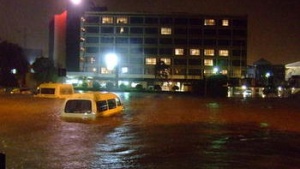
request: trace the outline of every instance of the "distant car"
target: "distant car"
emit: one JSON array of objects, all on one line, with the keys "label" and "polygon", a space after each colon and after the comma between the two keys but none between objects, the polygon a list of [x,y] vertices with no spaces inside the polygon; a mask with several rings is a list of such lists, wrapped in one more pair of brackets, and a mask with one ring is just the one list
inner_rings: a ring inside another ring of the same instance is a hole
[{"label": "distant car", "polygon": [[15,88],[11,90],[10,93],[11,94],[32,94],[32,91],[28,88]]},{"label": "distant car", "polygon": [[95,119],[98,117],[105,117],[113,115],[121,112],[124,108],[119,97],[115,94],[110,92],[91,92],[89,93],[79,93],[73,94],[73,96],[69,98],[67,98],[64,104],[64,109],[60,116],[63,118],[70,118],[91,119]]}]

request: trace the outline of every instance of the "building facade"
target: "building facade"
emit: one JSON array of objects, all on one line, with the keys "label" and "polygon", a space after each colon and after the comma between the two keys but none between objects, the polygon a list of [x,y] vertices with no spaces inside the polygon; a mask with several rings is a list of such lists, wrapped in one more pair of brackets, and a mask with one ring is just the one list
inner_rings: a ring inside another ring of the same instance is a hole
[{"label": "building facade", "polygon": [[[153,85],[158,81],[163,84],[172,84],[180,87],[193,81],[200,80],[217,73],[226,75],[230,78],[239,78],[243,77],[246,71],[247,53],[247,16],[225,16],[201,15],[182,13],[157,14],[153,13],[118,12],[100,11],[85,11],[80,19],[80,29],[79,56],[68,56],[66,62],[72,61],[74,65],[78,65],[78,68],[68,68],[68,64],[66,64],[68,78],[75,79],[81,77],[86,77],[101,82],[106,82],[110,81],[117,85],[124,83],[131,85],[136,84],[141,84],[145,87]],[[164,78],[158,79],[157,72],[157,65],[162,63],[167,66]]]}]

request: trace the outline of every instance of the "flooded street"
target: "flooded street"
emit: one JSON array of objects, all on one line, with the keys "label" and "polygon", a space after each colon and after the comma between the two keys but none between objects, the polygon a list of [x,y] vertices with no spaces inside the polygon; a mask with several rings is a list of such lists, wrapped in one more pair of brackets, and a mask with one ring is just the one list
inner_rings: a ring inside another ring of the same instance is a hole
[{"label": "flooded street", "polygon": [[60,113],[62,109],[63,100],[38,98],[23,95],[0,95],[0,151],[6,155],[6,169],[94,169],[103,168],[116,169],[137,168],[141,169],[196,168],[204,169],[243,168],[300,168],[300,99],[296,99],[226,98],[204,98],[181,94],[127,93],[118,93],[123,101],[126,109],[121,115],[105,118],[100,118],[94,121],[67,119],[60,119]]}]

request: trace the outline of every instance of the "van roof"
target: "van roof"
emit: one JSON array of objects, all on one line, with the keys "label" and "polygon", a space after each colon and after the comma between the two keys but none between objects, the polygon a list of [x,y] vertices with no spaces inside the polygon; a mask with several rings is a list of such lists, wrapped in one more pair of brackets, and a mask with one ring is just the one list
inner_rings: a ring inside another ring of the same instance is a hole
[{"label": "van roof", "polygon": [[72,99],[86,99],[101,100],[112,99],[118,97],[116,94],[109,92],[89,92],[87,93],[77,93],[73,94],[71,98],[69,98],[69,100]]},{"label": "van roof", "polygon": [[73,86],[71,84],[59,83],[43,83],[38,86],[40,87],[51,87],[64,86]]}]

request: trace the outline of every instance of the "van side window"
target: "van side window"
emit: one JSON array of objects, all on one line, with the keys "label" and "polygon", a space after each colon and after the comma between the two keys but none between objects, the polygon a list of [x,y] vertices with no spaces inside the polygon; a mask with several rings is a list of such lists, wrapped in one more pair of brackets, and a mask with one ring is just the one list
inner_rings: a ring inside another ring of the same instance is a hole
[{"label": "van side window", "polygon": [[106,100],[108,101],[108,105],[109,109],[117,108],[116,107],[116,100],[114,99],[108,99],[110,100]]},{"label": "van side window", "polygon": [[41,88],[40,91],[41,94],[55,94],[55,89],[53,88]]},{"label": "van side window", "polygon": [[106,100],[102,101],[97,101],[96,103],[97,107],[97,111],[101,111],[99,112],[104,111],[108,109],[107,102]]},{"label": "van side window", "polygon": [[72,94],[73,93],[71,89],[70,88],[66,88],[62,87],[61,89],[60,87],[60,94],[65,95]]}]

